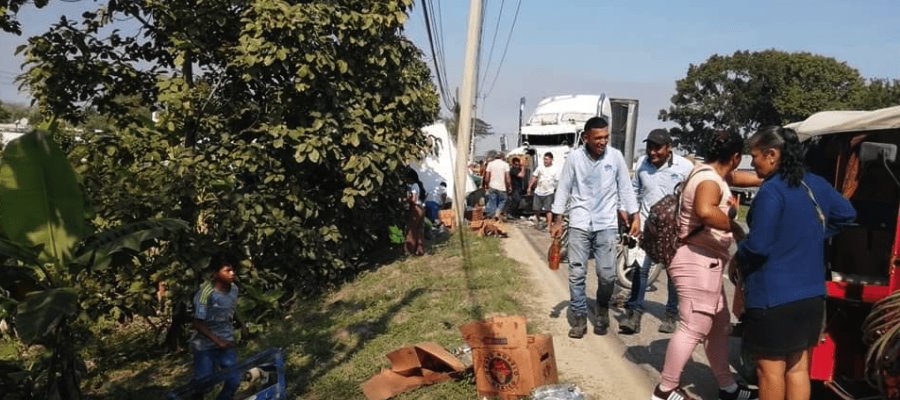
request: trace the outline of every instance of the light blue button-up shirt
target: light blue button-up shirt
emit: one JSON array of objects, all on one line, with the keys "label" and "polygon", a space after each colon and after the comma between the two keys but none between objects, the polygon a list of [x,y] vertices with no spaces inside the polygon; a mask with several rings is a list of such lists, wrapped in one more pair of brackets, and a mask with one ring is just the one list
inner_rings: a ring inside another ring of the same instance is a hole
[{"label": "light blue button-up shirt", "polygon": [[674,193],[675,186],[684,180],[690,173],[694,166],[692,162],[679,155],[672,153],[670,159],[658,168],[650,162],[648,157],[644,156],[639,160],[638,167],[633,178],[633,186],[639,200],[642,226],[647,218],[651,207],[665,196]]},{"label": "light blue button-up shirt", "polygon": [[581,146],[569,154],[561,171],[552,210],[556,214],[568,213],[570,227],[592,232],[610,229],[617,229],[619,203],[628,214],[636,213],[639,208],[626,163],[621,152],[614,148],[607,146],[603,154],[596,161],[592,158],[585,147]]}]

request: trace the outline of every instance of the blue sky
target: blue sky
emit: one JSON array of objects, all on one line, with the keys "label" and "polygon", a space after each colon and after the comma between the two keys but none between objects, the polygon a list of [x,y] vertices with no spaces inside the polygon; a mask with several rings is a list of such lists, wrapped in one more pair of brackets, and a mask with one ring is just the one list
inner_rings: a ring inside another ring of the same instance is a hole
[{"label": "blue sky", "polygon": [[[808,51],[836,58],[858,69],[867,78],[900,78],[900,2],[888,0],[858,2],[825,0],[732,2],[712,1],[680,1],[523,0],[516,27],[496,86],[486,99],[479,99],[478,115],[494,126],[497,133],[516,132],[518,98],[527,97],[526,113],[542,97],[559,94],[586,93],[640,99],[639,134],[665,125],[657,119],[658,111],[667,106],[674,91],[674,82],[684,76],[689,64],[701,63],[712,54],[730,54],[738,50],[759,50],[773,48],[790,51]],[[0,33],[0,100],[24,102],[28,99],[11,84],[11,75],[17,72],[22,60],[11,55],[15,47],[24,42],[25,36],[41,32],[63,12],[73,15],[97,5],[92,0],[70,3],[51,0],[51,6],[40,11],[28,5],[21,15],[26,33],[22,38]],[[432,0],[441,10],[447,74],[451,92],[461,81],[468,0]],[[489,74],[491,79],[499,62],[517,0],[488,0],[485,14],[483,67],[486,63],[501,3],[504,7]],[[423,50],[430,61],[420,4],[417,0],[407,26],[407,34]],[[479,142],[479,151],[497,145],[494,139]]]},{"label": "blue sky", "polygon": [[[668,106],[676,80],[684,76],[689,65],[701,63],[713,54],[730,54],[738,50],[760,50],[774,48],[789,51],[808,51],[836,58],[858,69],[864,77],[900,78],[900,1],[757,1],[753,2],[685,1],[577,1],[523,0],[514,35],[496,87],[486,100],[480,103],[479,116],[494,126],[496,132],[516,132],[518,100],[522,95],[527,98],[526,114],[543,97],[559,94],[603,92],[611,96],[640,99],[638,131],[642,136],[651,129],[667,126],[656,118],[659,110]],[[461,79],[468,2],[460,0],[439,0],[442,7],[447,75],[451,87],[457,87]],[[416,7],[408,24],[408,35],[427,52],[427,41],[420,7]],[[491,69],[496,68],[499,54],[517,0],[504,0],[504,12]],[[485,19],[484,46],[489,48],[501,0],[488,0]],[[494,140],[483,140],[478,150],[498,146]]]}]

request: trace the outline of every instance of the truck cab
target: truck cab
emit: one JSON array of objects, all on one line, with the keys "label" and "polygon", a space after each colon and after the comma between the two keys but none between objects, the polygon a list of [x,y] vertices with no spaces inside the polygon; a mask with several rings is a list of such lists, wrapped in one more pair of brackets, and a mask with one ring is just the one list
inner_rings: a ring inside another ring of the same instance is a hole
[{"label": "truck cab", "polygon": [[554,96],[542,99],[536,106],[531,116],[521,124],[516,147],[509,152],[509,157],[520,157],[527,156],[524,164],[532,170],[538,166],[542,155],[549,151],[553,154],[555,162],[561,166],[570,151],[581,144],[581,134],[584,123],[593,116],[605,117],[610,124],[611,146],[622,151],[628,165],[633,165],[635,158],[634,152],[638,111],[638,100],[611,98],[604,94],[594,95],[576,95]]}]

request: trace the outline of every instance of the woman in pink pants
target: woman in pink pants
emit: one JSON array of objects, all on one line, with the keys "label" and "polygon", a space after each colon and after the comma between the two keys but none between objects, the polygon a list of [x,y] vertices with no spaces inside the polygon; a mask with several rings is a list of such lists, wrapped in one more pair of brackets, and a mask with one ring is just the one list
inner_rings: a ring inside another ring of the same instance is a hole
[{"label": "woman in pink pants", "polygon": [[708,141],[703,164],[696,166],[684,184],[679,222],[679,237],[682,243],[668,268],[668,272],[677,289],[679,302],[679,324],[668,345],[661,382],[654,390],[651,400],[681,400],[693,398],[680,388],[680,376],[696,345],[704,341],[707,356],[720,389],[718,399],[723,400],[750,400],[758,398],[758,391],[736,383],[729,369],[727,343],[730,321],[722,280],[723,269],[730,259],[729,249],[733,242],[732,232],[740,232],[740,227],[732,220],[731,192],[724,178],[733,172],[740,162],[743,140],[737,132],[719,131]]}]

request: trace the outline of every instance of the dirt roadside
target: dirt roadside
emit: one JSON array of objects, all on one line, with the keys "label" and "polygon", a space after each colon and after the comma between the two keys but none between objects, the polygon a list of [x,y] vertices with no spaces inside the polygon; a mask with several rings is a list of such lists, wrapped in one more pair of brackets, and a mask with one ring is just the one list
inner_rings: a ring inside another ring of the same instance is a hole
[{"label": "dirt roadside", "polygon": [[[624,316],[623,309],[611,308],[613,320],[609,335],[601,337],[590,333],[582,341],[567,338],[568,323],[566,317],[569,296],[566,264],[557,271],[547,269],[545,252],[550,243],[549,234],[534,229],[529,223],[520,221],[510,224],[510,236],[503,244],[507,256],[517,261],[530,279],[532,290],[523,295],[525,303],[529,305],[529,319],[553,334],[559,367],[564,379],[575,382],[594,399],[648,399],[654,386],[659,380],[670,335],[659,333],[657,329],[665,313],[664,305],[667,297],[667,277],[663,275],[649,289],[644,303],[645,311],[641,333],[633,335],[617,335],[618,319]],[[683,387],[690,393],[703,399],[716,398],[718,387],[709,368],[704,346],[699,345],[684,370],[681,379]],[[729,344],[730,358],[733,366],[739,357],[740,340],[732,337]],[[589,267],[587,294],[591,302],[596,288],[596,274]],[[733,295],[733,286],[725,280],[726,298],[731,299]]]},{"label": "dirt roadside", "polygon": [[581,340],[574,340],[567,338],[568,325],[565,318],[566,303],[559,300],[568,298],[568,290],[564,267],[557,271],[552,271],[547,268],[544,259],[526,239],[518,228],[511,226],[508,239],[504,240],[504,249],[509,257],[517,261],[528,273],[534,289],[527,294],[526,303],[533,311],[528,318],[553,335],[558,367],[562,380],[574,382],[593,399],[629,399],[644,400],[650,397],[654,383],[646,373],[637,365],[628,361],[625,356],[627,350],[614,334],[603,336],[597,336],[590,333]]}]

